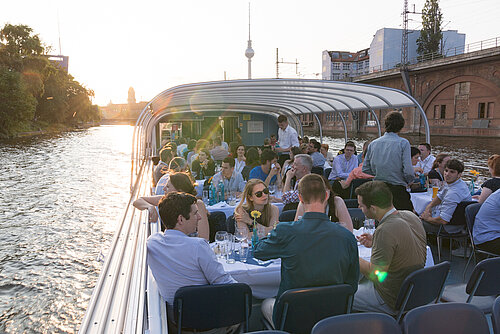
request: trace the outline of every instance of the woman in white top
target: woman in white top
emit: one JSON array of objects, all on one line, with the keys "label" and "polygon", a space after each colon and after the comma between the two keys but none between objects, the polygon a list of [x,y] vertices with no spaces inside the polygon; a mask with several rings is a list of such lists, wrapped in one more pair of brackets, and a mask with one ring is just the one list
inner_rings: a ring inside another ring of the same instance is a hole
[{"label": "woman in white top", "polygon": [[240,144],[237,148],[236,151],[235,164],[235,168],[234,170],[239,173],[242,171],[246,164],[245,150],[245,146]]}]

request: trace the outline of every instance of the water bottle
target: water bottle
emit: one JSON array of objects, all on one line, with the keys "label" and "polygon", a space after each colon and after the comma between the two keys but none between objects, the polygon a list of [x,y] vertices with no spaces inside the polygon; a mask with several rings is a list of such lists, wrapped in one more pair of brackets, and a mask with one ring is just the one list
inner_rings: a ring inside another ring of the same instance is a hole
[{"label": "water bottle", "polygon": [[213,183],[211,183],[209,187],[209,204],[210,206],[216,204],[217,202],[217,195],[215,187]]},{"label": "water bottle", "polygon": [[426,179],[424,174],[422,173],[420,174],[419,175],[419,179],[421,187],[421,188],[425,189],[425,185]]},{"label": "water bottle", "polygon": [[469,187],[470,193],[472,196],[475,192],[475,186],[474,181],[472,178],[470,184],[469,182]]},{"label": "water bottle", "polygon": [[224,184],[222,180],[220,180],[218,184],[219,199],[218,201],[220,202],[225,201],[224,186]]}]

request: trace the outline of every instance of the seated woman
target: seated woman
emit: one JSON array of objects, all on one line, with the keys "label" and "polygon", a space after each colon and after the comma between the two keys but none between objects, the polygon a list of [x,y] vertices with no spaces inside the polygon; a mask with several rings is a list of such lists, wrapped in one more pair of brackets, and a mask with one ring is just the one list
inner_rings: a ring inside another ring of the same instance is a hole
[{"label": "seated woman", "polygon": [[302,153],[299,147],[298,147],[295,146],[290,149],[290,159],[284,161],[283,165],[281,169],[281,178],[284,184],[286,176],[286,172],[291,169],[293,164],[295,155],[301,154]]},{"label": "seated woman", "polygon": [[246,158],[245,165],[242,170],[241,173],[243,177],[246,182],[249,178],[249,174],[251,170],[260,164],[260,154],[259,154],[257,149],[253,147],[252,147],[247,150],[246,154]]},{"label": "seated woman", "polygon": [[[164,189],[165,194],[172,192],[185,192],[196,196],[195,184],[188,174],[184,173],[172,173],[169,177]],[[149,214],[149,222],[158,221],[158,216],[157,207],[159,202],[163,195],[155,195],[153,196],[145,196],[138,199],[132,204],[139,210],[148,210]],[[208,212],[203,202],[198,199],[197,204],[201,219],[198,224],[198,236],[207,240],[209,240],[209,231]]]},{"label": "seated woman", "polygon": [[180,157],[174,157],[170,162],[168,171],[161,177],[156,186],[155,193],[157,195],[161,195],[165,194],[164,189],[169,179],[169,175],[175,173],[180,172],[184,172],[188,174],[192,179],[194,179],[191,174],[189,167],[186,160]]},{"label": "seated woman", "polygon": [[246,164],[245,150],[245,146],[241,144],[238,144],[234,155],[235,159],[235,171],[241,173],[244,168]]},{"label": "seated woman", "polygon": [[[332,222],[338,223],[352,232],[353,230],[353,224],[348,210],[343,199],[335,194],[329,185],[329,182],[325,182],[329,189],[329,197],[325,207],[325,212],[330,218]],[[295,221],[304,215],[304,207],[302,202],[300,202],[297,208],[295,217]]]},{"label": "seated woman", "polygon": [[200,180],[209,177],[213,176],[215,173],[215,163],[207,149],[202,149],[199,153],[197,159],[193,160],[192,167],[192,171],[195,178]]},{"label": "seated woman", "polygon": [[482,188],[480,196],[473,196],[477,199],[479,203],[483,203],[490,195],[500,188],[500,155],[495,154],[490,156],[488,160],[488,165],[489,171],[492,176],[492,178],[488,180],[481,185]]},{"label": "seated woman", "polygon": [[253,230],[253,219],[250,214],[252,211],[256,210],[261,212],[261,216],[256,221],[259,226],[264,226],[266,235],[273,229],[275,224],[278,222],[279,214],[279,209],[270,203],[269,191],[264,182],[258,179],[250,179],[247,183],[243,192],[239,205],[236,207],[234,215],[238,228],[247,228],[251,233]]},{"label": "seated woman", "polygon": [[156,184],[163,175],[165,173],[168,171],[169,164],[174,155],[171,148],[170,147],[166,147],[161,149],[159,153],[160,157],[160,161],[159,162],[156,166],[153,173],[153,185],[155,186]]},{"label": "seated woman", "polygon": [[451,158],[448,154],[444,153],[441,153],[436,156],[435,162],[434,160],[431,171],[428,174],[429,181],[432,186],[436,186],[441,187],[442,184],[444,180],[444,172],[445,166],[447,162]]}]

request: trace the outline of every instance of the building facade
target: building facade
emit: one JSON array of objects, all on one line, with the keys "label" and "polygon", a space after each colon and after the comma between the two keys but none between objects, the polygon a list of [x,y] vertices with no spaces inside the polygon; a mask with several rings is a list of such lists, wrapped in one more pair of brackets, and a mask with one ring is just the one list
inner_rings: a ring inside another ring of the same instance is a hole
[{"label": "building facade", "polygon": [[332,80],[336,81],[343,80],[349,80],[356,76],[369,73],[369,59],[368,48],[354,53],[343,51],[323,51],[322,60],[322,76],[323,80]]}]

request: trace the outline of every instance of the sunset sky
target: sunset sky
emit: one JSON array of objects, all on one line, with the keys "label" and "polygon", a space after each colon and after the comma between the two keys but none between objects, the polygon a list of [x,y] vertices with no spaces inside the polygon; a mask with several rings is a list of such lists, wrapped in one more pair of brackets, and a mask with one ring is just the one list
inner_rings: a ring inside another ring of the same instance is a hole
[{"label": "sunset sky", "polygon": [[[95,1],[52,0],[46,1],[23,0],[3,2],[0,14],[0,24],[25,24],[33,28],[43,41],[54,48],[53,54],[59,54],[58,16],[63,55],[69,56],[69,72],[82,84],[95,91],[95,104],[126,103],[128,87],[134,87],[137,100],[149,100],[166,88],[185,83],[218,80],[224,80],[224,70],[228,79],[247,79],[247,60],[244,55],[248,37],[248,1],[237,0],[131,1]],[[252,16],[252,39],[255,52],[252,68],[253,78],[273,78],[276,72],[276,48],[279,48],[280,59],[291,62],[298,61],[300,76],[307,78],[321,78],[321,51],[327,50],[357,51],[368,47],[376,31],[382,27],[402,28],[403,0],[367,1],[340,1],[252,0],[251,4]],[[499,37],[500,0],[440,0],[444,30],[452,29],[466,34],[466,44]],[[294,65],[280,65],[281,77],[297,77]],[[410,15],[409,28],[417,29],[421,28],[421,15]],[[409,2],[410,10],[421,11],[425,0]]]}]

